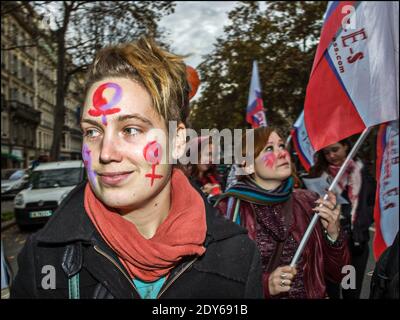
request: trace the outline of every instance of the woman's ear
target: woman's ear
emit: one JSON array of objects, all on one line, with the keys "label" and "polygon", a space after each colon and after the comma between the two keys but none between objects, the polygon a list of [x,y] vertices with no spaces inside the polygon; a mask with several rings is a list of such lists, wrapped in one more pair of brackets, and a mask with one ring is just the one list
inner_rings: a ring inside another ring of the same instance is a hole
[{"label": "woman's ear", "polygon": [[174,139],[173,145],[172,156],[174,159],[178,159],[184,155],[186,148],[186,128],[184,124],[183,123],[179,123],[177,127],[176,133]]}]

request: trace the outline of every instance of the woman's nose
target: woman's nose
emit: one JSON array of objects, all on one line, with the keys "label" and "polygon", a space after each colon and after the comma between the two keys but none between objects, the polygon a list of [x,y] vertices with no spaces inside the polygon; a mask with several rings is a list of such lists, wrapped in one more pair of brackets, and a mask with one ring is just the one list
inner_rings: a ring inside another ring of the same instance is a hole
[{"label": "woman's nose", "polygon": [[118,146],[115,140],[116,139],[112,139],[105,137],[103,141],[102,142],[100,153],[100,162],[103,163],[107,163],[115,161],[118,162],[122,160],[122,158],[121,154],[118,149]]},{"label": "woman's nose", "polygon": [[331,152],[326,155],[328,156],[326,156],[328,161],[332,161],[335,157],[335,153]]},{"label": "woman's nose", "polygon": [[281,150],[279,151],[278,152],[278,156],[277,154],[278,159],[281,159],[286,157],[286,152],[282,150]]}]

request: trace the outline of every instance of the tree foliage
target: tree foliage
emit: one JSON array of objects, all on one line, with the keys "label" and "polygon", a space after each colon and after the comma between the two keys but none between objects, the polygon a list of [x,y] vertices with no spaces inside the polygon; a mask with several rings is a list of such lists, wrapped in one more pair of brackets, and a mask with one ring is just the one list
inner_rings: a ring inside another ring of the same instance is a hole
[{"label": "tree foliage", "polygon": [[303,109],[306,88],[322,24],[322,18],[327,4],[323,2],[268,2],[261,6],[259,2],[249,2],[245,1],[238,4],[229,14],[229,23],[224,29],[224,35],[217,40],[213,51],[206,56],[198,68],[201,78],[202,94],[197,101],[193,102],[190,121],[197,131],[201,128],[216,128],[220,130],[224,128],[242,128],[249,127],[245,120],[253,60],[258,60],[261,88],[268,124],[286,129],[290,127]]}]

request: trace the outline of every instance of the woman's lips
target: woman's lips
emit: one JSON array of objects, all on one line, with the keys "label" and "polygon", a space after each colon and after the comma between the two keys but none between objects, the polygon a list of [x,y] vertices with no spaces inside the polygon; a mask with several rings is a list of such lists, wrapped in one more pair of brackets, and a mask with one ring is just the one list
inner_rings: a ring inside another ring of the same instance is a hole
[{"label": "woman's lips", "polygon": [[277,166],[278,168],[284,166],[289,166],[289,164],[290,163],[287,162],[283,163]]},{"label": "woman's lips", "polygon": [[112,173],[99,173],[98,175],[102,184],[108,185],[111,186],[115,186],[119,184],[128,178],[132,172],[116,172]]}]

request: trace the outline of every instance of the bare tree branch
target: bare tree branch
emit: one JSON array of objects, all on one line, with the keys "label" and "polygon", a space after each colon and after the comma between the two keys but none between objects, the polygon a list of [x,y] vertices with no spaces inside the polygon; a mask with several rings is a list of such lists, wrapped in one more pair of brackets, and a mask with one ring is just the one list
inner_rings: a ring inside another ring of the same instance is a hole
[{"label": "bare tree branch", "polygon": [[37,46],[37,44],[32,44],[30,45],[20,45],[9,47],[5,47],[3,48],[2,46],[1,51],[11,51],[17,49],[32,48]]}]

